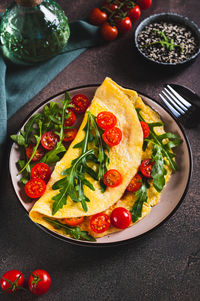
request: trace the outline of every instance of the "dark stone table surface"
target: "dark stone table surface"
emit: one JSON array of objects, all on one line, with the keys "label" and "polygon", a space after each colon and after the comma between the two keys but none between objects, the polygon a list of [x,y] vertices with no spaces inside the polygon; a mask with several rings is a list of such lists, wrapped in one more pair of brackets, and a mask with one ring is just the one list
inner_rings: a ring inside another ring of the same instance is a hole
[{"label": "dark stone table surface", "polygon": [[[112,300],[135,300],[139,301],[152,300],[158,301],[189,300],[195,301],[200,300],[200,208],[199,185],[200,157],[200,127],[191,130],[185,129],[186,134],[190,142],[193,154],[194,168],[192,178],[187,195],[179,208],[171,218],[159,228],[139,240],[123,246],[99,249],[74,246],[54,238],[42,231],[31,222],[20,205],[13,190],[8,171],[9,145],[3,168],[1,172],[0,233],[0,274],[14,268],[22,270],[27,278],[31,271],[38,268],[46,269],[52,275],[52,286],[50,291],[38,299],[47,301]],[[178,69],[165,70],[149,65],[138,56],[133,45],[133,36],[134,30],[142,19],[154,13],[171,11],[187,16],[200,26],[199,18],[200,4],[199,0],[154,0],[151,8],[143,12],[141,19],[134,25],[134,29],[126,35],[110,44],[89,49],[81,55],[59,74],[56,78],[9,120],[8,125],[8,132],[13,133],[17,131],[23,119],[39,104],[44,100],[66,89],[84,85],[100,83],[107,75],[120,84],[141,91],[160,102],[158,94],[166,82],[172,82],[186,85],[200,94],[200,57],[193,63]],[[87,17],[90,9],[101,4],[99,0],[88,1],[78,0],[57,0],[68,16],[70,20],[83,19]],[[19,292],[13,296],[9,296],[0,291],[0,300],[37,300],[28,290],[24,292]],[[9,1],[0,0],[0,10],[4,10]]]}]

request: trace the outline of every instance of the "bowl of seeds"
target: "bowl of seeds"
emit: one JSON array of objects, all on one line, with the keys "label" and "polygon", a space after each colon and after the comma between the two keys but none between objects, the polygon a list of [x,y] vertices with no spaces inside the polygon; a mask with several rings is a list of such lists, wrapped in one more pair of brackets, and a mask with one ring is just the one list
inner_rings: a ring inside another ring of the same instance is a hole
[{"label": "bowl of seeds", "polygon": [[182,64],[187,63],[195,59],[198,55],[200,51],[200,31],[197,25],[186,17],[173,13],[159,13],[151,16],[142,21],[137,28],[135,32],[135,44],[139,52],[143,57],[149,61],[157,64],[173,66]]}]

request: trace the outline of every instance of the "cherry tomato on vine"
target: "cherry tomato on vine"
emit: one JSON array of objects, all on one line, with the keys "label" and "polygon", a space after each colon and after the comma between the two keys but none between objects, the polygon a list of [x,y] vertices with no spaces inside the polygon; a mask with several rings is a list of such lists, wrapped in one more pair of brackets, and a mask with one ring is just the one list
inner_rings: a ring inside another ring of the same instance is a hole
[{"label": "cherry tomato on vine", "polygon": [[25,185],[25,193],[31,198],[36,198],[41,197],[44,193],[46,189],[46,184],[44,180],[39,178],[32,178],[32,179],[28,181]]},{"label": "cherry tomato on vine", "polygon": [[143,121],[140,121],[141,126],[143,131],[143,135],[144,139],[148,137],[149,135],[149,127],[147,123]]},{"label": "cherry tomato on vine", "polygon": [[119,186],[122,182],[122,177],[119,171],[118,171],[114,169],[112,169],[108,170],[104,175],[103,178],[103,182],[106,186],[110,187],[114,187]]},{"label": "cherry tomato on vine", "polygon": [[32,293],[37,296],[41,295],[45,293],[50,289],[51,283],[51,278],[48,272],[44,270],[40,269],[36,269],[38,270],[33,271],[29,277],[28,282],[29,289],[31,292]]},{"label": "cherry tomato on vine", "polygon": [[108,17],[106,13],[98,8],[94,8],[90,13],[89,19],[91,24],[98,26],[99,26],[104,23],[107,19],[107,17]]},{"label": "cherry tomato on vine", "polygon": [[140,188],[142,184],[142,179],[140,175],[138,174],[136,174],[132,179],[126,189],[126,190],[130,192],[134,192],[140,189]]},{"label": "cherry tomato on vine", "polygon": [[151,6],[152,2],[152,0],[138,0],[138,4],[140,7],[140,8],[144,10],[149,8]]},{"label": "cherry tomato on vine", "polygon": [[144,159],[141,164],[140,166],[140,170],[143,175],[148,178],[151,178],[151,171],[154,164],[150,158],[146,159]]},{"label": "cherry tomato on vine", "polygon": [[71,128],[73,129],[68,129],[64,130],[64,136],[63,141],[68,142],[73,141],[75,138],[77,134],[77,129],[75,128]]},{"label": "cherry tomato on vine", "polygon": [[103,135],[102,136],[105,143],[110,146],[114,146],[118,145],[121,141],[122,137],[122,134],[121,130],[117,127],[113,127],[113,128],[106,130],[105,131]]},{"label": "cherry tomato on vine", "polygon": [[141,10],[139,6],[137,5],[135,6],[129,10],[128,15],[130,17],[131,21],[135,22],[136,21],[140,18],[141,14]]},{"label": "cherry tomato on vine", "polygon": [[47,131],[49,132],[45,132],[42,136],[41,138],[41,142],[42,146],[47,150],[51,150],[54,149],[54,148],[59,140],[59,136],[55,133],[52,131]]},{"label": "cherry tomato on vine", "polygon": [[126,17],[123,19],[119,22],[118,22],[117,26],[120,33],[125,33],[129,31],[131,29],[132,25],[131,19],[128,17]]},{"label": "cherry tomato on vine", "polygon": [[101,36],[107,41],[111,41],[116,39],[118,35],[118,30],[116,26],[113,26],[108,23],[109,22],[104,22],[102,26],[101,27]]},{"label": "cherry tomato on vine", "polygon": [[84,221],[84,217],[82,216],[83,217],[73,218],[65,218],[64,221],[66,224],[73,227],[74,226],[76,226],[80,224]]},{"label": "cherry tomato on vine", "polygon": [[126,208],[120,207],[116,207],[112,212],[110,217],[111,223],[113,226],[119,229],[123,229],[128,228],[131,222],[131,218],[132,219],[130,211],[129,212]]},{"label": "cherry tomato on vine", "polygon": [[89,106],[90,105],[90,101],[89,100],[85,95],[81,94],[76,94],[78,95],[74,95],[72,98],[71,104],[74,106],[71,108],[75,113],[79,114],[84,113]]},{"label": "cherry tomato on vine", "polygon": [[[39,146],[36,151],[32,159],[32,161],[39,161],[44,156],[45,152],[44,148],[40,145]],[[26,148],[26,155],[28,159],[30,159],[32,155],[33,151],[33,149],[35,146],[35,144],[29,144]]]},{"label": "cherry tomato on vine", "polygon": [[8,293],[12,293],[18,290],[22,289],[22,288],[24,284],[25,278],[24,280],[24,275],[18,270],[10,270],[3,274],[3,275],[0,280],[0,283],[2,290],[8,292]]},{"label": "cherry tomato on vine", "polygon": [[47,181],[49,179],[51,172],[50,167],[45,163],[37,163],[36,166],[35,164],[31,170],[31,177],[34,178],[39,178],[45,181]]},{"label": "cherry tomato on vine", "polygon": [[117,121],[117,120],[116,116],[112,113],[107,111],[102,111],[104,112],[100,112],[97,116],[97,122],[98,126],[104,130],[112,128],[116,125]]},{"label": "cherry tomato on vine", "polygon": [[111,3],[105,2],[102,6],[102,8],[100,8],[108,14],[106,15],[109,15],[118,8],[118,5],[115,3]]},{"label": "cherry tomato on vine", "polygon": [[110,226],[110,217],[106,214],[102,213],[98,213],[98,214],[92,216],[90,220],[90,228],[91,228],[93,232],[98,233],[102,233],[106,231]]},{"label": "cherry tomato on vine", "polygon": [[68,110],[67,114],[69,114],[69,117],[65,119],[64,124],[64,126],[70,126],[74,125],[74,124],[76,121],[76,116],[74,112],[70,110]]}]

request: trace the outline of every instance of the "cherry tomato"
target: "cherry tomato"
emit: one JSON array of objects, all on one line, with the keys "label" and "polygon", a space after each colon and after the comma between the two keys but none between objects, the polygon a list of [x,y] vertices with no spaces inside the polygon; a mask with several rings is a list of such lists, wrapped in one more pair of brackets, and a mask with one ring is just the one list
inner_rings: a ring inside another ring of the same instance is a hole
[{"label": "cherry tomato", "polygon": [[107,145],[112,146],[118,145],[120,142],[122,138],[122,133],[120,129],[116,127],[113,127],[113,128],[106,130],[103,135],[102,134],[103,139]]},{"label": "cherry tomato", "polygon": [[117,25],[118,29],[120,33],[124,33],[128,32],[131,28],[132,27],[132,23],[129,17],[126,17],[120,21]]},{"label": "cherry tomato", "polygon": [[108,17],[106,13],[98,8],[94,8],[91,12],[89,17],[90,23],[94,25],[99,26],[104,23],[107,19],[107,17]]},{"label": "cherry tomato", "polygon": [[126,190],[130,192],[134,192],[140,189],[140,188],[142,184],[142,179],[140,175],[138,174],[136,174],[132,179],[128,186],[127,186]]},{"label": "cherry tomato", "polygon": [[93,232],[98,233],[102,233],[106,231],[110,226],[110,217],[106,214],[102,213],[98,213],[98,214],[92,216],[90,220],[90,228],[91,228]]},{"label": "cherry tomato", "polygon": [[109,3],[105,2],[102,7],[101,9],[107,13],[107,15],[111,15],[109,14],[114,11],[118,8],[118,5],[114,3]]},{"label": "cherry tomato", "polygon": [[[32,159],[32,161],[38,161],[44,156],[45,152],[44,148],[40,145],[39,146],[36,151]],[[35,147],[35,144],[29,144],[26,148],[26,155],[28,158],[29,160],[33,152],[33,148]]]},{"label": "cherry tomato", "polygon": [[131,218],[131,213],[126,209],[122,207],[116,207],[112,212],[110,217],[111,223],[113,226],[119,229],[123,229],[128,228],[131,222],[132,216]]},{"label": "cherry tomato", "polygon": [[83,217],[73,218],[65,218],[64,221],[66,224],[73,227],[74,226],[76,226],[80,224],[84,221],[84,217],[82,216]]},{"label": "cherry tomato", "polygon": [[59,140],[59,136],[52,131],[47,131],[49,132],[45,132],[42,136],[41,139],[41,143],[44,148],[48,150],[50,150],[54,149],[54,148]]},{"label": "cherry tomato", "polygon": [[74,124],[76,121],[76,116],[73,111],[69,110],[68,110],[67,114],[70,114],[68,118],[66,118],[64,122],[64,126],[70,126],[74,125]]},{"label": "cherry tomato", "polygon": [[149,127],[147,123],[143,121],[140,121],[141,126],[143,131],[143,135],[144,139],[148,137],[149,135]]},{"label": "cherry tomato", "polygon": [[141,10],[139,6],[137,5],[135,6],[129,10],[128,15],[130,17],[131,21],[135,22],[136,21],[140,18],[141,14]]},{"label": "cherry tomato", "polygon": [[138,0],[138,4],[142,10],[143,8],[144,10],[149,8],[151,5],[152,4],[152,0]]},{"label": "cherry tomato", "polygon": [[64,136],[63,141],[68,142],[73,141],[75,138],[77,133],[77,129],[75,128],[71,128],[73,129],[68,129],[64,130]]},{"label": "cherry tomato", "polygon": [[118,35],[118,30],[116,26],[111,26],[108,22],[104,22],[102,26],[101,27],[101,34],[103,38],[107,41],[111,41],[116,39]]},{"label": "cherry tomato", "polygon": [[89,106],[90,105],[90,101],[89,100],[85,95],[81,94],[76,94],[78,95],[74,95],[72,99],[72,102],[71,102],[73,106],[72,109],[75,113],[79,114],[84,113]]},{"label": "cherry tomato", "polygon": [[104,130],[112,128],[116,125],[117,121],[117,120],[116,116],[112,113],[107,111],[102,111],[104,112],[100,112],[97,116],[97,122],[98,126]]},{"label": "cherry tomato", "polygon": [[32,293],[37,296],[41,295],[45,293],[50,289],[51,283],[51,278],[48,272],[44,270],[40,269],[36,269],[38,270],[33,271],[29,277],[28,282],[29,289],[31,292]]},{"label": "cherry tomato", "polygon": [[46,184],[44,180],[39,178],[32,178],[32,179],[28,181],[25,185],[25,193],[31,198],[36,198],[41,197],[44,193],[46,189]]},{"label": "cherry tomato", "polygon": [[31,177],[33,178],[37,178],[41,179],[45,181],[48,181],[49,178],[51,173],[50,167],[47,164],[43,163],[37,163],[36,166],[35,164],[31,170]]},{"label": "cherry tomato", "polygon": [[120,172],[114,169],[111,169],[109,170],[104,174],[103,179],[104,184],[109,187],[114,187],[119,186],[122,182],[122,177],[120,173],[118,173]]},{"label": "cherry tomato", "polygon": [[154,164],[150,158],[146,159],[144,159],[141,164],[140,166],[140,170],[143,175],[148,178],[151,178],[151,171]]},{"label": "cherry tomato", "polygon": [[0,283],[2,290],[8,292],[8,293],[12,293],[18,290],[22,289],[22,288],[24,284],[25,278],[24,280],[24,275],[18,270],[10,270],[3,274],[3,275],[0,280]]}]

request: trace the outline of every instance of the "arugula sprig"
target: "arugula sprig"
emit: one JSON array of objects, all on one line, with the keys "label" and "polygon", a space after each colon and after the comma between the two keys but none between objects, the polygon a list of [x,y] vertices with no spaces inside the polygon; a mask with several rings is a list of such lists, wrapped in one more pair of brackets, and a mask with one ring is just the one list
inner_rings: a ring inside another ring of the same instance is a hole
[{"label": "arugula sprig", "polygon": [[145,180],[144,179],[140,188],[136,193],[136,196],[137,198],[133,206],[130,211],[132,214],[132,221],[135,222],[142,216],[142,211],[143,205],[146,201],[147,203],[147,189],[150,187],[147,181]]},{"label": "arugula sprig", "polygon": [[90,235],[89,235],[87,231],[81,231],[79,227],[71,227],[67,225],[63,224],[58,221],[51,219],[47,217],[43,217],[43,219],[50,223],[57,229],[64,229],[66,233],[67,234],[78,240],[95,241],[96,241],[96,239]]}]

